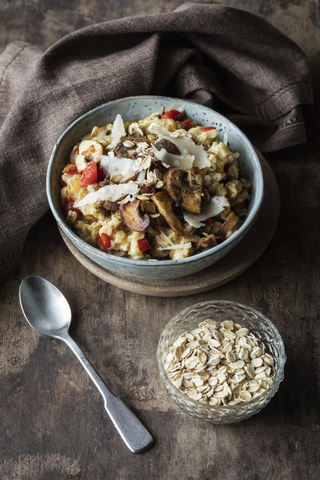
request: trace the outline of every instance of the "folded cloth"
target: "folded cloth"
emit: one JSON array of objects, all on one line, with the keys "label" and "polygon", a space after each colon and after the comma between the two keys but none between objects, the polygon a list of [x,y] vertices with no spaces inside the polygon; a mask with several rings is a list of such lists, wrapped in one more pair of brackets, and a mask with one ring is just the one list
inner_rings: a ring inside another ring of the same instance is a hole
[{"label": "folded cloth", "polygon": [[44,52],[38,47],[20,42],[10,43],[0,57],[0,202],[1,206],[0,257],[0,280],[4,278],[17,263],[28,231],[48,209],[45,190],[45,179],[48,160],[55,143],[65,128],[80,115],[102,103],[125,96],[160,94],[189,99],[213,108],[231,119],[244,130],[258,149],[267,152],[306,142],[303,106],[312,104],[312,92],[308,64],[304,54],[295,44],[260,16],[241,10],[213,4],[187,4],[172,12],[118,19],[83,28],[64,37]]}]

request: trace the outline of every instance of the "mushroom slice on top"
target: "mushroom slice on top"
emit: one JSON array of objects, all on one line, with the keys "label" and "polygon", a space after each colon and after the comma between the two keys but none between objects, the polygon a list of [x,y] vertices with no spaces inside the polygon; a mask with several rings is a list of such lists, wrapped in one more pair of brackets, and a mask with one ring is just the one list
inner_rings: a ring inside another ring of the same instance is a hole
[{"label": "mushroom slice on top", "polygon": [[178,236],[183,236],[184,232],[181,223],[178,218],[172,210],[171,200],[167,192],[163,191],[159,191],[150,198],[156,205],[159,212],[164,218],[165,220]]},{"label": "mushroom slice on top", "polygon": [[155,147],[159,150],[164,149],[169,153],[174,154],[180,154],[180,152],[177,146],[169,140],[165,139],[162,139],[155,143]]},{"label": "mushroom slice on top", "polygon": [[142,216],[140,208],[140,200],[136,200],[125,204],[121,204],[119,208],[122,219],[126,226],[127,226],[133,231],[141,232],[145,230],[148,226],[150,222],[150,218],[148,214],[145,214]]},{"label": "mushroom slice on top", "polygon": [[172,199],[179,204],[179,206],[192,213],[197,214],[201,212],[202,189],[203,183],[203,177],[200,173],[195,173],[191,170],[187,172],[174,168],[168,171],[166,178],[166,187],[169,194]]}]

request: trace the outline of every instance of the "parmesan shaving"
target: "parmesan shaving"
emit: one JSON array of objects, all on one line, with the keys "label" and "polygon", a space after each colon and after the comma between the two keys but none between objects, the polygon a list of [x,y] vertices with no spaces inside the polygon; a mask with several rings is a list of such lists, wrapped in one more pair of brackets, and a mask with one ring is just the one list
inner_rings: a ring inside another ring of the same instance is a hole
[{"label": "parmesan shaving", "polygon": [[225,207],[229,206],[229,202],[225,196],[215,196],[211,198],[211,202],[204,206],[200,214],[194,214],[187,212],[183,212],[184,220],[190,225],[196,228],[202,227],[205,220],[209,218],[213,217],[221,213]]},{"label": "parmesan shaving", "polygon": [[119,157],[111,157],[102,155],[100,164],[103,170],[105,175],[110,177],[113,175],[117,175],[119,174],[123,177],[122,182],[131,177],[136,173],[141,171],[141,166],[139,167],[136,162],[136,161],[129,158]]},{"label": "parmesan shaving", "polygon": [[185,156],[172,154],[168,152],[164,149],[159,150],[161,151],[155,150],[154,152],[154,156],[160,160],[165,164],[171,167],[178,168],[184,171],[188,171],[192,169],[195,158],[193,155],[183,155]]},{"label": "parmesan shaving", "polygon": [[137,184],[133,182],[127,182],[129,183],[119,184],[107,185],[103,187],[96,191],[88,193],[85,197],[80,200],[74,203],[74,207],[78,208],[88,204],[91,204],[102,201],[109,201],[114,202],[126,195],[135,196],[138,192],[139,188]]},{"label": "parmesan shaving", "polygon": [[186,110],[187,104],[184,102],[178,99],[171,103],[170,108],[170,109],[174,109],[179,111],[182,112]]},{"label": "parmesan shaving", "polygon": [[160,125],[154,124],[150,124],[150,131],[155,134],[159,137],[168,140],[174,144],[179,150],[182,156],[194,156],[193,166],[200,168],[210,167],[211,163],[208,158],[207,154],[202,145],[198,145],[190,138],[186,136],[180,137],[176,137],[172,136],[168,130],[164,127]]},{"label": "parmesan shaving", "polygon": [[119,142],[120,142],[121,138],[121,137],[126,136],[126,133],[121,115],[117,113],[115,120],[113,124],[112,130],[111,132],[112,142],[109,144],[108,149],[116,147]]}]

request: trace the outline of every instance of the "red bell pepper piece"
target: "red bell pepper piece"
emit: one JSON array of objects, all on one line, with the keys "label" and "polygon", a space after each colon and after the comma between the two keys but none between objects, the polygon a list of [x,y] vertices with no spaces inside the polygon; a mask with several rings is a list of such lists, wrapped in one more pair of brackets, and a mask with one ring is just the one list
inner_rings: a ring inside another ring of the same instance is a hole
[{"label": "red bell pepper piece", "polygon": [[139,250],[142,252],[149,250],[151,248],[149,243],[146,237],[140,238],[137,242]]},{"label": "red bell pepper piece", "polygon": [[172,109],[165,112],[161,115],[161,118],[167,118],[175,120],[182,112],[181,112],[177,110]]},{"label": "red bell pepper piece", "polygon": [[111,242],[112,238],[107,234],[105,233],[103,233],[99,235],[99,245],[105,250],[109,249],[111,246]]},{"label": "red bell pepper piece", "polygon": [[105,176],[102,168],[101,167],[97,167],[97,181],[100,182],[104,180]]},{"label": "red bell pepper piece", "polygon": [[188,117],[187,119],[185,119],[181,122],[184,124],[184,128],[185,130],[189,130],[191,125],[191,121]]},{"label": "red bell pepper piece", "polygon": [[97,165],[95,161],[91,161],[81,175],[80,184],[81,187],[85,187],[92,184],[97,183],[98,177],[98,169]]},{"label": "red bell pepper piece", "polygon": [[205,127],[201,130],[204,132],[209,131],[213,129],[217,129],[215,127],[209,126],[207,127]]}]

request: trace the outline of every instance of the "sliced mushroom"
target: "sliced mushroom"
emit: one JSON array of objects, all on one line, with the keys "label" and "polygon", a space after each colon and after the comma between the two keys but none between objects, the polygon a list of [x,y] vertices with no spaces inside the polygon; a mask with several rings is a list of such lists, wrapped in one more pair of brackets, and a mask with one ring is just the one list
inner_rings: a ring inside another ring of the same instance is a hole
[{"label": "sliced mushroom", "polygon": [[135,200],[135,201],[120,205],[119,209],[122,219],[126,226],[127,226],[133,231],[141,232],[145,230],[148,226],[150,222],[150,218],[148,214],[145,214],[142,216],[140,208],[140,200]]},{"label": "sliced mushroom", "polygon": [[217,245],[217,241],[215,236],[214,234],[210,234],[200,239],[197,243],[196,248],[199,249],[204,249],[211,248]]},{"label": "sliced mushroom", "polygon": [[103,145],[98,142],[94,140],[85,140],[80,143],[79,148],[79,154],[85,157],[93,157],[94,161],[98,161],[103,153]]},{"label": "sliced mushroom", "polygon": [[223,235],[227,234],[227,232],[231,231],[234,226],[235,226],[239,219],[239,217],[235,215],[233,211],[232,210],[222,225],[220,231],[219,229],[219,234]]},{"label": "sliced mushroom", "polygon": [[[101,156],[103,153],[103,146],[99,142],[92,140],[83,140],[80,144],[78,148],[73,155],[73,160],[75,160],[71,162],[76,164],[79,173],[83,172],[86,168],[90,160],[94,160],[96,162],[100,161]],[[75,153],[78,152],[78,154]]]},{"label": "sliced mushroom", "polygon": [[75,164],[77,167],[78,172],[81,173],[85,170],[88,164],[85,157],[82,155],[78,154],[75,158]]},{"label": "sliced mushroom", "polygon": [[159,212],[163,217],[168,224],[174,231],[178,236],[183,236],[184,232],[181,223],[178,218],[172,210],[172,206],[170,198],[166,191],[160,191],[151,197],[151,199],[156,205]]},{"label": "sliced mushroom", "polygon": [[155,203],[149,200],[141,200],[141,204],[140,204],[142,211],[147,213],[154,214],[156,213],[156,207]]},{"label": "sliced mushroom", "polygon": [[165,149],[168,153],[175,154],[180,154],[180,152],[177,146],[169,140],[166,139],[162,139],[156,143],[155,146],[158,150]]},{"label": "sliced mushroom", "polygon": [[201,213],[202,188],[203,184],[203,177],[201,174],[191,171],[185,172],[179,169],[173,168],[168,171],[166,178],[166,188],[171,198],[183,208],[188,211],[195,214]]}]

